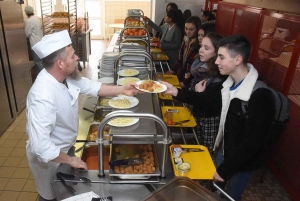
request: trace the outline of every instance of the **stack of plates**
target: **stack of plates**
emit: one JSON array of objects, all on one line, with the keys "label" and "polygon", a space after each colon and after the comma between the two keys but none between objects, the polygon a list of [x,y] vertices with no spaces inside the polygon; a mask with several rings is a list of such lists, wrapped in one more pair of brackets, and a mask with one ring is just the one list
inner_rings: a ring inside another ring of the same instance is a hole
[{"label": "stack of plates", "polygon": [[112,52],[106,52],[104,53],[103,53],[100,65],[99,75],[101,78],[104,77],[113,77],[114,75],[113,71],[114,67],[114,64],[116,59],[119,54],[120,53]]}]

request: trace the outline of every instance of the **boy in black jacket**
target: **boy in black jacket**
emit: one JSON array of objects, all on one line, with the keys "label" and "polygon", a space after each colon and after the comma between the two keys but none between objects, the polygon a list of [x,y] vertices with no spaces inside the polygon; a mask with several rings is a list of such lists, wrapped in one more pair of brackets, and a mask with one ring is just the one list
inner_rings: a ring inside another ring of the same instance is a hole
[{"label": "boy in black jacket", "polygon": [[[198,83],[202,88],[201,93],[178,89],[169,84],[164,82],[167,86],[166,94],[172,94],[174,98],[183,102],[205,108],[207,110],[213,110],[221,113],[220,125],[214,148],[215,153],[217,154],[215,163],[217,168],[216,171],[212,176],[215,182],[224,182],[225,190],[228,194],[236,200],[241,200],[241,196],[255,170],[262,167],[265,163],[268,156],[268,152],[264,147],[266,136],[274,115],[274,103],[272,99],[271,91],[265,88],[260,88],[251,93],[258,77],[258,73],[252,65],[247,63],[251,50],[251,46],[249,42],[244,36],[238,35],[233,35],[223,38],[220,43],[217,60],[214,62],[218,65],[221,75],[229,75],[229,77],[221,84],[205,92],[206,82],[202,81]],[[249,114],[247,118],[243,117],[243,113],[241,105],[241,101],[248,101],[248,108]]]}]

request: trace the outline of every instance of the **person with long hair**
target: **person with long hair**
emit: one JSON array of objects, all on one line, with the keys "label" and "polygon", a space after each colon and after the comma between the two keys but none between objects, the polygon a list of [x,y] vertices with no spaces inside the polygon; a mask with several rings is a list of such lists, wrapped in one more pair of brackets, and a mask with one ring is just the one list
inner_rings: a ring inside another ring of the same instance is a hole
[{"label": "person with long hair", "polygon": [[[172,9],[176,11],[178,11],[178,7],[176,3],[168,3],[166,7],[166,13],[170,10]],[[162,32],[157,32],[155,36],[156,37],[161,39],[162,35]],[[165,24],[165,18],[163,18],[160,23],[159,26],[161,26]]]},{"label": "person with long hair", "polygon": [[194,61],[196,54],[198,53],[199,45],[197,37],[197,34],[199,30],[201,25],[201,21],[199,17],[195,16],[191,16],[193,17],[188,18],[185,23],[185,33],[178,58],[173,67],[170,68],[172,69],[165,74],[176,74],[178,78],[180,83],[179,84],[181,88],[189,88],[191,81],[193,77],[189,75],[186,79],[186,74],[190,74],[190,70],[191,66]]},{"label": "person with long hair", "polygon": [[[194,76],[191,86],[190,90],[198,92],[200,86],[199,82],[203,80],[207,80],[206,91],[218,84],[223,82],[227,76],[221,76],[218,67],[215,63],[217,56],[217,52],[219,48],[218,44],[222,37],[221,35],[214,33],[209,33],[202,39],[202,45],[199,50],[199,56],[201,61],[197,67],[192,69],[195,69],[195,72],[191,69],[191,72]],[[214,158],[213,149],[216,137],[218,132],[220,119],[220,113],[212,111],[212,112],[202,109],[198,105],[194,105],[193,110],[193,114],[196,120],[197,124],[196,131],[198,139],[200,144],[206,146],[213,159]]]},{"label": "person with long hair", "polygon": [[167,13],[165,17],[165,24],[164,24],[160,26],[157,25],[146,16],[144,18],[145,21],[147,21],[149,26],[150,26],[157,31],[162,32],[162,37],[160,43],[162,51],[169,57],[169,61],[168,61],[170,66],[173,66],[177,59],[182,39],[182,35],[179,26],[178,22],[179,24],[177,13],[179,11],[172,10],[172,9],[167,12]]}]

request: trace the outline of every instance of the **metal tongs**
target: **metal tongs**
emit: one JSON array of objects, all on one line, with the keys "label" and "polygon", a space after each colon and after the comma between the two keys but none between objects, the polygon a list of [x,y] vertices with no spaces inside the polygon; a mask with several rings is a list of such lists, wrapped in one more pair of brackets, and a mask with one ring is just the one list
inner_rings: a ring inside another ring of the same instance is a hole
[{"label": "metal tongs", "polygon": [[60,172],[57,173],[57,178],[61,180],[63,182],[81,183],[91,183],[91,180],[85,177],[78,176],[76,175],[68,174]]}]

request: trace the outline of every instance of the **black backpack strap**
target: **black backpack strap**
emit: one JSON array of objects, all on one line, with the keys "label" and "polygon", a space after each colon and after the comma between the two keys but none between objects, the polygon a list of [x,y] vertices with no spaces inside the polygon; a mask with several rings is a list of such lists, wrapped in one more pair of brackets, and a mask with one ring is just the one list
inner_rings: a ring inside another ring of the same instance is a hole
[{"label": "black backpack strap", "polygon": [[[243,115],[241,115],[241,118],[248,118],[249,111],[248,108],[248,101],[241,101],[241,104]],[[268,88],[268,87],[263,81],[257,80],[252,90],[251,94],[252,96],[253,92],[259,88]]]}]

